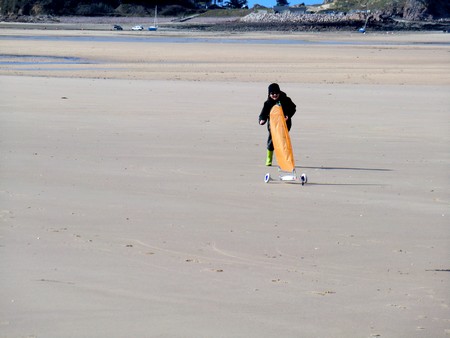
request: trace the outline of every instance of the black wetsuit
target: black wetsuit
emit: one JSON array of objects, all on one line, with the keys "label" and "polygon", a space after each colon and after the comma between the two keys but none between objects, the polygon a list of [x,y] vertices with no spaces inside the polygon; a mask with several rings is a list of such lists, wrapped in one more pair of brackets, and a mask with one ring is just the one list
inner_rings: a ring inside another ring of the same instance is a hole
[{"label": "black wetsuit", "polygon": [[277,100],[274,100],[269,97],[265,102],[261,112],[259,116],[259,121],[263,120],[267,122],[267,128],[269,132],[267,143],[267,150],[273,151],[274,149],[271,136],[270,129],[270,112],[273,106],[279,103],[283,110],[284,115],[288,117],[286,121],[287,127],[290,131],[292,124],[291,119],[296,111],[296,106],[290,98],[285,93],[281,91],[279,96]]}]

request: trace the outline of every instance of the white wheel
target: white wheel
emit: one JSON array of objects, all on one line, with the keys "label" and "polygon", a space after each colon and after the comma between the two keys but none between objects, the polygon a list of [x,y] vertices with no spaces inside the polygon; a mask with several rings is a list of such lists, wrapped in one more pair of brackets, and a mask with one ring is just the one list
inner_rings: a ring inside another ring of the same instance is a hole
[{"label": "white wheel", "polygon": [[265,175],[264,182],[267,183],[270,181],[270,173],[268,173]]},{"label": "white wheel", "polygon": [[307,177],[307,176],[304,172],[301,176],[301,181],[302,185],[306,184],[308,180]]}]

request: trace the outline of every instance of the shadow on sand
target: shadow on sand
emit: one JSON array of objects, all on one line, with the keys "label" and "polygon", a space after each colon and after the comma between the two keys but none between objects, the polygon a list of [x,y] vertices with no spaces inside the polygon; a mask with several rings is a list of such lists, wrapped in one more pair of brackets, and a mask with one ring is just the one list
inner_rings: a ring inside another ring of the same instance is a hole
[{"label": "shadow on sand", "polygon": [[366,168],[338,167],[327,167],[323,166],[319,167],[295,166],[297,167],[295,168],[304,169],[309,169],[328,170],[345,170],[364,171],[375,171],[388,172],[393,171],[392,169],[372,168]]},{"label": "shadow on sand", "polygon": [[[328,183],[312,182],[308,181],[304,186],[353,186],[366,187],[371,186],[375,187],[376,186],[380,187],[383,186],[387,186],[386,184],[368,183]],[[272,179],[269,184],[288,184],[301,185],[301,182],[297,181],[284,181],[277,179]]]},{"label": "shadow on sand", "polygon": [[320,183],[308,182],[307,185],[333,186],[380,186],[388,186],[385,184],[367,183],[358,183],[360,184],[353,183]]}]

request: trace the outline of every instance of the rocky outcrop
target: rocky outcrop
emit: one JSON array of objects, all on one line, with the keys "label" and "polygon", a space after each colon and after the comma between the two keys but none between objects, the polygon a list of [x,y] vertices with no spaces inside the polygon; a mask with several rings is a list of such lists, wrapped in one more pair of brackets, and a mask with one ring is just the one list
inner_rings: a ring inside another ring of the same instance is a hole
[{"label": "rocky outcrop", "polygon": [[427,9],[428,14],[429,14],[435,19],[441,19],[443,18],[450,19],[450,1],[446,0],[442,1],[443,0],[437,0],[433,1],[429,1],[429,3]]},{"label": "rocky outcrop", "polygon": [[404,7],[403,12],[403,18],[407,20],[416,20],[431,19],[431,15],[429,14],[427,0],[407,0]]},{"label": "rocky outcrop", "polygon": [[333,0],[324,2],[334,9],[339,10],[345,9],[347,11],[351,9],[359,10],[364,9],[370,9],[380,11],[387,15],[400,17],[406,20],[435,20],[445,18],[450,19],[450,0],[407,0],[387,1],[382,4],[376,1],[366,0],[353,1],[352,8],[348,8],[348,1],[344,0]]},{"label": "rocky outcrop", "polygon": [[[242,18],[236,23],[232,25],[234,30],[267,30],[290,31],[306,31],[337,30],[354,30],[363,27],[368,27],[371,31],[416,30],[438,30],[449,31],[450,27],[450,19],[446,20],[432,20],[423,7],[412,2],[421,0],[412,0],[408,12],[409,17],[403,17],[393,8],[389,12],[383,11],[358,11],[349,13],[307,14],[298,14],[287,12],[277,14],[269,11],[264,11],[254,12]],[[423,19],[414,19],[418,17]]]},{"label": "rocky outcrop", "polygon": [[288,12],[279,13],[261,12],[254,12],[242,18],[240,21],[247,23],[261,23],[282,24],[286,23],[309,24],[336,24],[343,23],[347,24],[352,23],[358,23],[364,22],[366,16],[362,13],[344,14],[329,15],[331,14],[295,14]]}]

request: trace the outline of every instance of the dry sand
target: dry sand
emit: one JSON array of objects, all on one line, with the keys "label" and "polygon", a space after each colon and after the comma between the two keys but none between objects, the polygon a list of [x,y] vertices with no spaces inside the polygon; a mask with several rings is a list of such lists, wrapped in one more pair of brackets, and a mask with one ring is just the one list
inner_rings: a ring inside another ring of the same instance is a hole
[{"label": "dry sand", "polygon": [[[0,229],[0,337],[448,337],[450,333],[450,237],[449,232],[450,172],[450,55],[449,34],[219,34],[159,32],[153,37],[147,32],[81,32],[2,29],[0,33]],[[306,172],[310,181],[307,185],[262,182],[266,171],[276,175],[277,169],[264,167],[266,130],[256,122],[271,81],[277,81],[298,106],[291,133],[299,173]],[[77,57],[64,63],[54,57]]]}]

